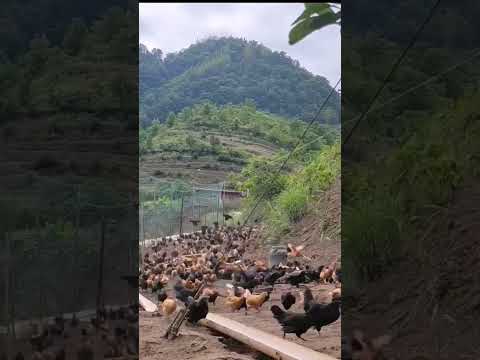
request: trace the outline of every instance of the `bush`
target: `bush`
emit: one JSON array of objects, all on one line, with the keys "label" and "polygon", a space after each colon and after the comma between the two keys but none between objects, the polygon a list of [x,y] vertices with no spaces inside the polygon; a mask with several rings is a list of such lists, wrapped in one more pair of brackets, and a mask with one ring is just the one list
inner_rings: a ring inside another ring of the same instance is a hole
[{"label": "bush", "polygon": [[308,201],[309,197],[306,189],[300,186],[296,186],[294,187],[290,187],[285,190],[278,196],[277,200],[278,208],[286,215],[287,219],[291,222],[297,222],[305,215],[307,208]]}]

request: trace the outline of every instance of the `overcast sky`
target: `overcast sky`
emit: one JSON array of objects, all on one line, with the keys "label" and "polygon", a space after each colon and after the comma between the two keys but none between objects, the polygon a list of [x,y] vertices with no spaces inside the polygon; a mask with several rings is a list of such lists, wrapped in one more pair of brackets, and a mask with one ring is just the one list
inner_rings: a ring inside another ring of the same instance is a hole
[{"label": "overcast sky", "polygon": [[300,15],[304,8],[303,3],[202,3],[161,3],[157,4],[143,3],[139,7],[140,19],[140,42],[146,45],[149,49],[160,48],[165,53],[176,52],[187,47],[196,41],[211,35],[224,36],[230,35],[257,41],[276,51],[285,51],[290,57],[299,61],[301,65],[313,73],[327,78],[332,86],[336,83],[340,75],[341,67],[341,47],[340,26],[333,25],[313,33],[300,42],[294,45],[288,45],[288,35],[292,22]]}]

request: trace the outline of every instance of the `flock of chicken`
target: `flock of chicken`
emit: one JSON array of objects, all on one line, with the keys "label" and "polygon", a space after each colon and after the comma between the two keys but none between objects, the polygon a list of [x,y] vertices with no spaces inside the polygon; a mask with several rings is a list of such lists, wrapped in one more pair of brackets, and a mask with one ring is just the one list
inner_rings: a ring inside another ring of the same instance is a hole
[{"label": "flock of chicken", "polygon": [[[103,358],[128,357],[138,359],[138,305],[133,305],[108,309],[104,308],[99,309],[96,316],[91,318],[89,322],[80,321],[74,313],[68,320],[63,315],[55,317],[52,323],[38,324],[32,324],[32,335],[29,340],[31,350],[18,351],[14,357],[15,360],[24,360],[30,352],[32,360],[64,360],[68,358],[67,353],[73,353],[74,358],[81,360],[92,360],[99,356]],[[0,356],[0,360],[6,358],[6,356]]]},{"label": "flock of chicken", "polygon": [[[281,293],[281,302],[283,309],[277,305],[272,305],[269,310],[281,327],[284,334],[294,334],[303,341],[302,335],[312,327],[320,332],[321,328],[334,322],[340,317],[341,274],[335,260],[331,265],[313,268],[308,265],[302,266],[296,258],[305,257],[301,254],[303,247],[289,244],[287,249],[290,260],[269,268],[265,261],[248,259],[244,257],[250,239],[258,230],[254,227],[218,227],[190,234],[184,234],[176,238],[170,237],[158,238],[143,257],[143,265],[140,270],[139,284],[141,289],[156,294],[163,315],[168,317],[176,311],[178,302],[189,308],[187,321],[194,323],[207,316],[210,306],[214,306],[219,296],[223,299],[225,306],[233,312],[244,309],[246,316],[251,309],[260,311],[263,305],[270,300],[270,296],[276,284],[287,283],[296,288],[300,285],[314,282],[335,284],[335,289],[330,292],[331,302],[324,303],[315,300],[309,287],[305,287],[298,300],[293,291]],[[289,310],[294,303],[303,304],[303,312],[293,312]],[[219,280],[228,280],[226,293],[217,287]],[[201,286],[199,299],[195,301],[195,294]],[[172,291],[166,291],[171,281],[174,285]]]}]

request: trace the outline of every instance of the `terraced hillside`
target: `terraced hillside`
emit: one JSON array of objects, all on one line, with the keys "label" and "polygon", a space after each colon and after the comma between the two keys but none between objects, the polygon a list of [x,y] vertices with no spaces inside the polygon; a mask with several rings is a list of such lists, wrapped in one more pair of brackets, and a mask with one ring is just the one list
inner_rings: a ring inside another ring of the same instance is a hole
[{"label": "terraced hillside", "polygon": [[[171,114],[165,124],[155,123],[150,127],[141,130],[140,139],[140,184],[142,189],[152,189],[160,182],[171,182],[177,180],[201,184],[216,183],[227,180],[230,174],[240,172],[250,159],[257,158],[271,159],[285,155],[287,150],[291,149],[305,128],[306,123],[290,120],[257,110],[253,104],[248,102],[242,105],[216,106],[207,102],[186,109],[175,115]],[[334,127],[316,124],[309,132],[302,148],[301,154],[318,149],[327,144],[331,144],[338,134]]]}]

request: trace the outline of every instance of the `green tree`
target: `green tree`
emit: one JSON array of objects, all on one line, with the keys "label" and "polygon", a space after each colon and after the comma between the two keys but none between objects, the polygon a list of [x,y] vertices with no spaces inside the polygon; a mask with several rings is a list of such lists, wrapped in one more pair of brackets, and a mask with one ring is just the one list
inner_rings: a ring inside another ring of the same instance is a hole
[{"label": "green tree", "polygon": [[63,47],[66,53],[70,55],[77,55],[83,47],[87,34],[87,28],[83,20],[77,18],[72,21],[72,23],[66,32],[63,41]]}]

